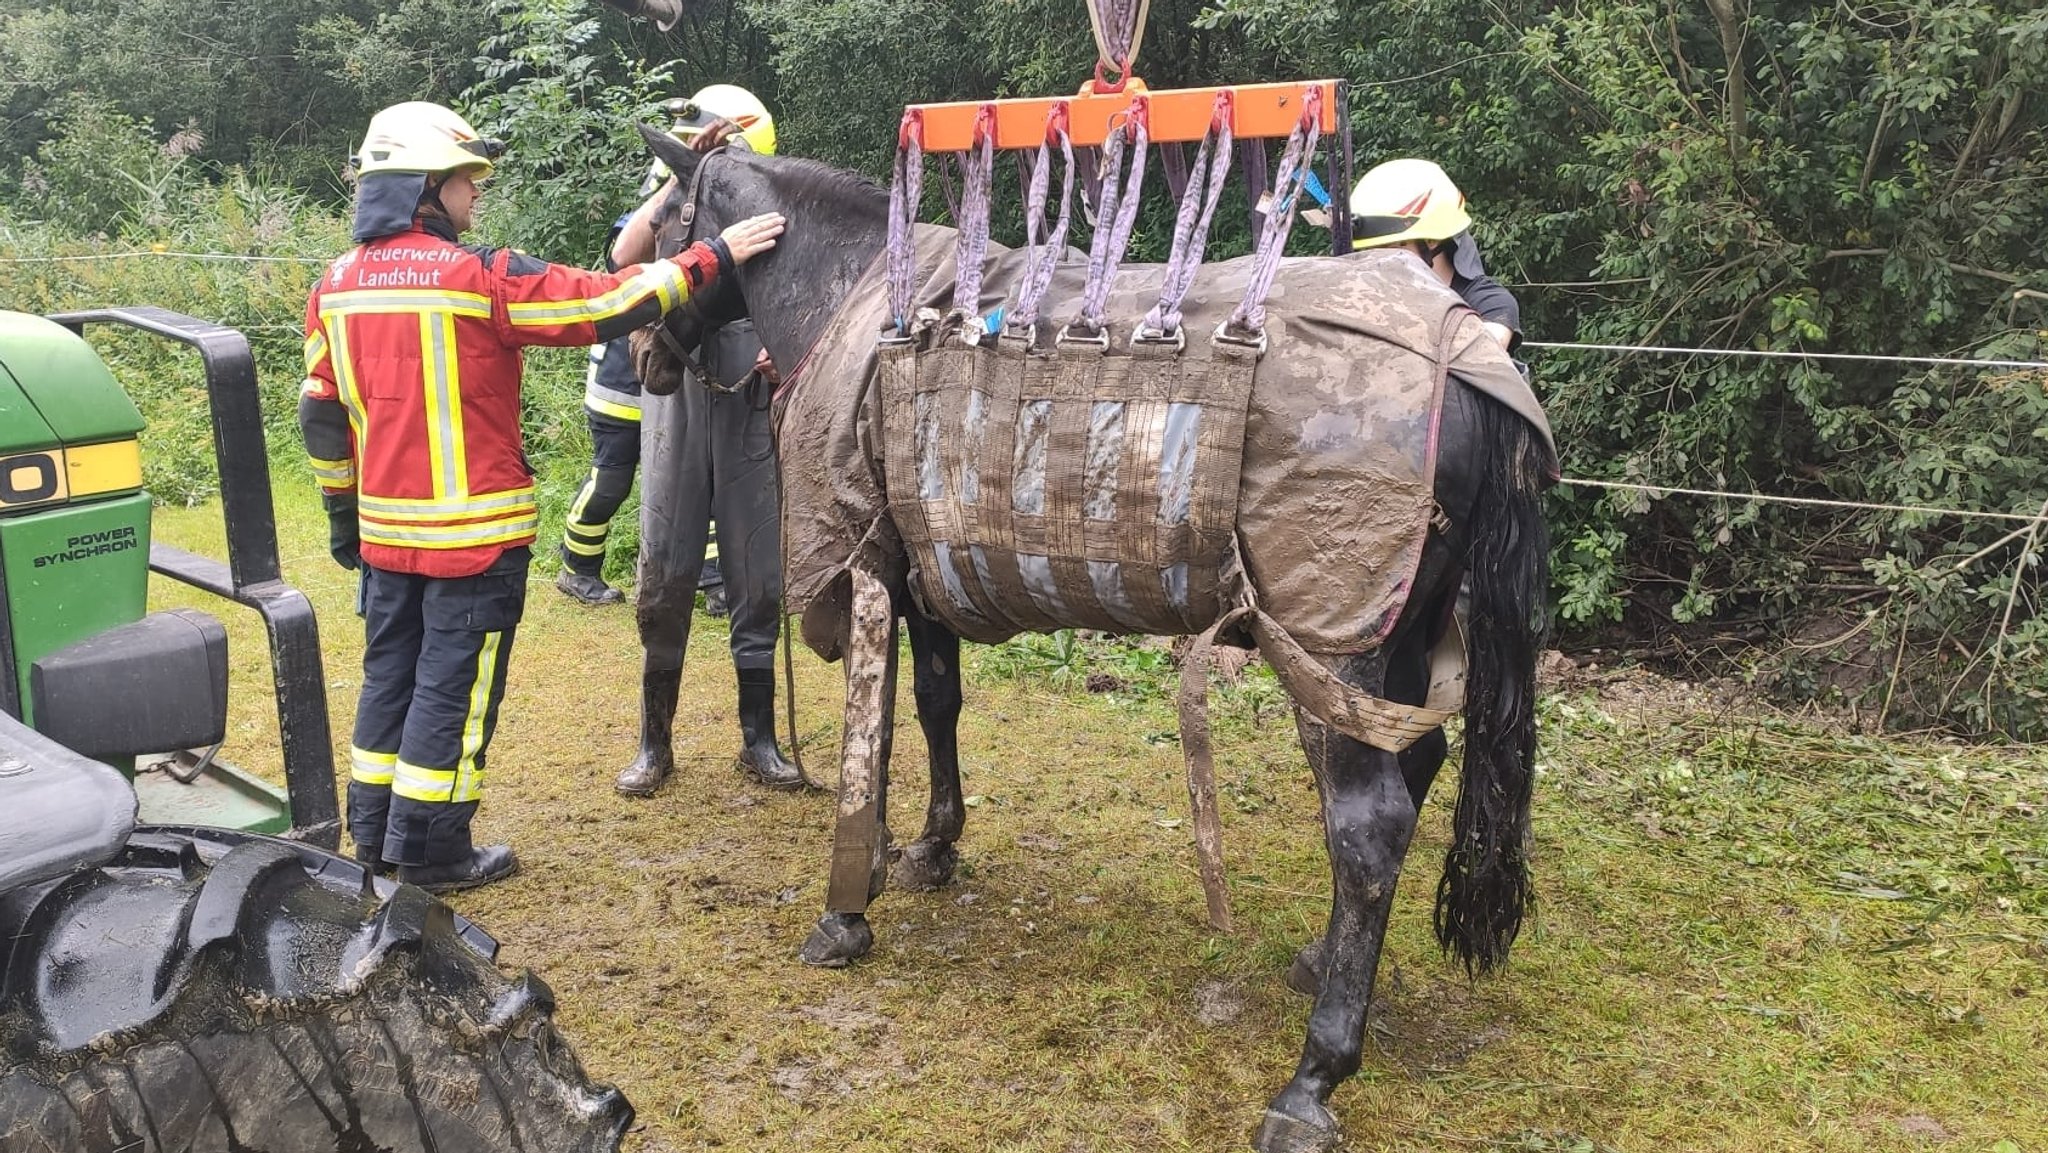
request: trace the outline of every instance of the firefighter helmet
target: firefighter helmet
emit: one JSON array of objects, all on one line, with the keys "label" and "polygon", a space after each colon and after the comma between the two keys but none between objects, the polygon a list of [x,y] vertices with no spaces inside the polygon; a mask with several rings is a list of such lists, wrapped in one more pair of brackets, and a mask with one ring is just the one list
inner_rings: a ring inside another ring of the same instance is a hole
[{"label": "firefighter helmet", "polygon": [[1359,179],[1348,202],[1353,219],[1353,249],[1388,246],[1415,241],[1446,242],[1463,234],[1471,226],[1463,195],[1438,164],[1413,157],[1383,162]]},{"label": "firefighter helmet", "polygon": [[[751,151],[770,156],[776,152],[777,140],[774,118],[758,98],[746,89],[731,84],[714,84],[702,88],[694,96],[669,100],[662,106],[674,119],[669,133],[687,145],[718,120],[730,120],[740,128],[737,135]],[[640,189],[640,196],[649,195],[671,176],[670,168],[657,158],[652,163]]]},{"label": "firefighter helmet", "polygon": [[487,175],[504,148],[500,142],[483,138],[463,117],[443,105],[416,101],[391,105],[373,116],[353,163],[359,176],[387,173],[439,175],[468,170],[479,176]]},{"label": "firefighter helmet", "polygon": [[777,138],[774,118],[761,101],[748,90],[732,84],[713,84],[703,88],[687,99],[669,101],[663,106],[676,119],[670,131],[687,144],[718,119],[730,120],[739,126],[738,134],[752,151],[766,155],[776,153]]}]

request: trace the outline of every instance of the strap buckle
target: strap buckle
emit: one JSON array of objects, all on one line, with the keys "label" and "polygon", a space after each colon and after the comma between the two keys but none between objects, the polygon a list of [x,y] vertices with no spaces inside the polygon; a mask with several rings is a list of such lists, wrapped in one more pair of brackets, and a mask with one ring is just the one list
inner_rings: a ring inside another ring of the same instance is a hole
[{"label": "strap buckle", "polygon": [[1140,324],[1135,330],[1132,337],[1132,343],[1134,347],[1140,346],[1170,348],[1176,354],[1184,353],[1186,346],[1186,331],[1184,325],[1178,325],[1170,332]]},{"label": "strap buckle", "polygon": [[1085,346],[1106,354],[1110,347],[1110,338],[1107,326],[1092,331],[1077,327],[1082,323],[1077,320],[1062,327],[1054,341],[1056,348],[1065,348],[1069,346]]},{"label": "strap buckle", "polygon": [[1212,336],[1212,343],[1250,349],[1255,360],[1267,352],[1269,345],[1268,335],[1265,329],[1247,331],[1233,328],[1227,319],[1218,325]]}]

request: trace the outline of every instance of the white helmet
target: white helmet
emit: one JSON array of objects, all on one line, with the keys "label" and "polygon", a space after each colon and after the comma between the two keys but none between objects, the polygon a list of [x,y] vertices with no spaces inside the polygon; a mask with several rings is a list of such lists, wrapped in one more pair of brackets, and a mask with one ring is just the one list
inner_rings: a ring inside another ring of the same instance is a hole
[{"label": "white helmet", "polygon": [[[774,118],[761,101],[748,90],[732,84],[714,84],[702,88],[691,97],[668,100],[662,107],[674,118],[669,133],[687,145],[718,120],[728,120],[739,126],[737,136],[752,151],[765,155],[775,155],[778,143]],[[666,165],[658,159],[652,162],[640,195],[649,195],[672,174]]]},{"label": "white helmet", "polygon": [[1449,241],[1468,230],[1472,221],[1465,209],[1465,197],[1440,166],[1424,159],[1404,158],[1381,163],[1361,177],[1349,198],[1354,249],[1388,246],[1413,241]]},{"label": "white helmet", "polygon": [[483,138],[463,117],[443,105],[417,101],[389,106],[373,116],[354,160],[357,173],[363,177],[383,172],[436,175],[468,170],[479,176],[488,175],[504,147],[500,142]]},{"label": "white helmet", "polygon": [[748,90],[732,84],[713,84],[703,88],[686,100],[668,102],[663,106],[676,120],[670,131],[687,144],[718,119],[730,120],[739,126],[738,134],[752,151],[765,155],[774,155],[778,145],[774,118],[761,101]]}]

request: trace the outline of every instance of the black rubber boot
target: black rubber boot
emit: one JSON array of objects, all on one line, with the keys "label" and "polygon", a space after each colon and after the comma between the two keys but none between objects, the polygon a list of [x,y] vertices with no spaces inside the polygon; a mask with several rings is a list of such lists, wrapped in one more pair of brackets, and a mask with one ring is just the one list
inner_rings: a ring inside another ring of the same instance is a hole
[{"label": "black rubber boot", "polygon": [[743,741],[737,760],[738,768],[755,783],[767,788],[788,791],[819,787],[806,778],[796,765],[785,759],[777,744],[774,729],[774,670],[770,668],[737,669],[739,701],[738,709]]},{"label": "black rubber boot", "polygon": [[703,591],[705,595],[705,612],[713,618],[722,618],[728,616],[730,611],[726,596],[724,584],[709,585]]},{"label": "black rubber boot", "polygon": [[386,877],[392,875],[395,867],[383,860],[378,851],[357,845],[354,851],[354,860],[377,877]]},{"label": "black rubber boot", "polygon": [[653,796],[673,771],[672,727],[679,694],[681,672],[680,668],[643,671],[641,741],[639,754],[615,779],[615,790],[622,794],[643,797]]},{"label": "black rubber boot", "polygon": [[623,593],[605,583],[601,577],[583,574],[564,568],[556,583],[558,590],[575,599],[589,605],[606,605],[620,603],[626,599]]},{"label": "black rubber boot", "polygon": [[511,876],[517,872],[518,862],[510,846],[499,845],[473,849],[466,858],[440,865],[403,866],[398,869],[398,878],[401,882],[415,885],[432,893],[446,893],[479,887]]}]

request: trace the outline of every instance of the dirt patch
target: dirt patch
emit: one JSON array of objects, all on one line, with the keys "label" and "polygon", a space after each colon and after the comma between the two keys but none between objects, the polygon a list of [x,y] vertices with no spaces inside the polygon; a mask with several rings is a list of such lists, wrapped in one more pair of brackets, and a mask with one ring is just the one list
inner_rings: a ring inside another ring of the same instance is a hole
[{"label": "dirt patch", "polygon": [[1196,986],[1193,993],[1195,1021],[1207,1027],[1221,1028],[1234,1024],[1243,1016],[1246,1006],[1242,988],[1235,983],[1220,981],[1205,981]]},{"label": "dirt patch", "polygon": [[1388,964],[1383,972],[1368,1019],[1367,1036],[1374,1051],[1396,1063],[1413,1078],[1428,1078],[1460,1069],[1482,1050],[1506,1040],[1512,1032],[1502,1006],[1479,997],[1470,983],[1438,976],[1411,978],[1399,964]]},{"label": "dirt patch", "polygon": [[1928,1143],[1945,1143],[1953,1140],[1953,1135],[1935,1118],[1922,1114],[1915,1113],[1896,1118],[1893,1123],[1899,1132],[1911,1138]]}]

